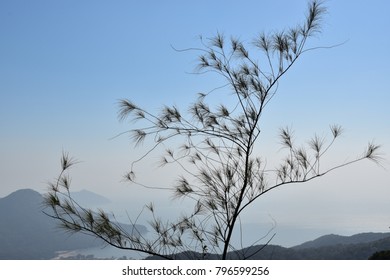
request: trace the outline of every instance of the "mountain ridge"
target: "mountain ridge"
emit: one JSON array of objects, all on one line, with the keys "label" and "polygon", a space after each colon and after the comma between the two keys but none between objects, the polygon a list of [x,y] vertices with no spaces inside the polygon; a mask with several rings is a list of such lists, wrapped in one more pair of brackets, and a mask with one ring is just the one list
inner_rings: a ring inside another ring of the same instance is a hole
[{"label": "mountain ridge", "polygon": [[[92,237],[78,233],[74,234],[67,233],[58,228],[57,221],[43,214],[43,195],[31,189],[20,189],[0,199],[0,259],[51,259],[55,257],[57,251],[67,251],[95,247],[103,244],[102,242]],[[259,251],[263,245],[254,246],[231,252],[228,258],[235,259],[244,254],[252,257],[248,259],[269,260],[310,260],[333,259],[367,259],[376,252],[390,249],[390,233],[379,233],[370,232],[346,236],[333,234],[325,235],[313,240],[288,248],[276,245],[268,245]],[[193,252],[182,253],[179,257],[184,259],[190,255],[198,254]],[[217,255],[209,255],[209,259],[216,259]],[[146,227],[140,226],[143,232],[147,232]],[[106,201],[103,197],[97,200]]]},{"label": "mountain ridge", "polygon": [[[369,242],[345,244],[335,244],[327,246],[323,246],[314,248],[305,248],[301,249],[287,248],[277,245],[257,245],[235,251],[229,252],[227,258],[233,260],[237,259],[260,260],[367,260],[377,252],[390,250],[390,237],[385,238]],[[200,258],[202,254],[189,251],[170,256],[176,259],[183,260],[193,258]],[[205,259],[213,260],[218,259],[219,256],[214,254],[207,254]],[[160,259],[159,257],[150,256],[147,259],[153,260]],[[363,235],[369,234],[371,233],[363,233]]]},{"label": "mountain ridge", "polygon": [[[0,199],[0,259],[50,259],[55,257],[57,251],[67,251],[79,249],[85,249],[100,246],[104,243],[94,237],[80,233],[69,233],[59,228],[56,220],[44,214],[44,211],[52,211],[49,208],[45,209],[43,196],[39,193],[31,189],[20,189]],[[146,228],[139,225],[139,230],[145,234]]]},{"label": "mountain ridge", "polygon": [[372,242],[389,237],[390,237],[390,233],[381,233],[367,232],[365,233],[360,233],[349,236],[346,236],[334,234],[325,235],[311,241],[308,241],[296,246],[291,247],[289,248],[300,250],[300,249],[317,248],[326,246],[339,245],[348,245],[366,243]]}]

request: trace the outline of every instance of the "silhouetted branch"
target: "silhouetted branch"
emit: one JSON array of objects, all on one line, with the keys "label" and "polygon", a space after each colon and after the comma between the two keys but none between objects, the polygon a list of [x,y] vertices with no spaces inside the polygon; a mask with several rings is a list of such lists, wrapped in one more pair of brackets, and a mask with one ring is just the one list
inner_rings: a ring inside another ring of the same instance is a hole
[{"label": "silhouetted branch", "polygon": [[[67,171],[76,162],[63,152],[60,174],[50,188],[45,200],[53,212],[50,216],[58,220],[70,232],[83,232],[97,237],[114,247],[142,252],[162,258],[170,259],[180,257],[209,258],[213,253],[222,259],[226,259],[230,251],[237,250],[231,239],[245,210],[263,195],[282,186],[308,182],[345,166],[367,159],[380,164],[380,146],[370,142],[363,154],[354,160],[323,170],[322,160],[344,130],[336,124],[330,127],[332,138],[329,142],[316,134],[302,146],[296,146],[291,128],[281,128],[279,137],[287,155],[276,168],[267,169],[266,160],[252,154],[262,133],[263,113],[276,94],[281,80],[304,53],[322,48],[331,48],[338,46],[305,48],[307,40],[321,31],[321,22],[326,10],[321,1],[311,1],[309,5],[305,21],[297,27],[278,32],[261,33],[250,44],[233,37],[229,39],[219,33],[210,38],[200,38],[201,48],[174,49],[179,52],[188,51],[199,52],[197,73],[215,72],[225,79],[223,86],[215,88],[207,93],[199,93],[197,99],[184,111],[175,106],[164,106],[154,114],[127,99],[119,100],[118,121],[131,120],[133,128],[125,132],[138,149],[141,144],[150,145],[146,152],[132,162],[130,170],[125,176],[125,180],[146,188],[170,190],[176,199],[185,199],[194,205],[189,215],[184,214],[173,222],[159,218],[153,204],[146,205],[134,222],[128,218],[133,228],[131,232],[103,211],[96,213],[79,205],[71,196],[69,189],[71,181]],[[178,171],[176,180],[171,187],[152,186],[141,183],[136,176],[135,165],[161,148],[165,150],[159,160],[160,166],[175,165]],[[145,209],[151,216],[149,224],[151,231],[147,236],[140,233],[135,224]],[[233,101],[228,102],[221,96],[222,103],[212,106],[208,103],[210,93],[217,94],[225,89]],[[253,253],[244,250],[239,258],[248,259],[269,243],[273,236]],[[174,143],[175,149],[169,148],[170,141]],[[241,242],[244,233],[240,227]]]}]

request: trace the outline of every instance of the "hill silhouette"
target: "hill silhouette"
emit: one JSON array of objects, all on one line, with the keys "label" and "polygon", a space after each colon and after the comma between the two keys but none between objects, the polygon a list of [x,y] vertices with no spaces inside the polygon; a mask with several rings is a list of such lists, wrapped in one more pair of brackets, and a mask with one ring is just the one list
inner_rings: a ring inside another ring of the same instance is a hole
[{"label": "hill silhouette", "polygon": [[[28,189],[22,189],[12,193],[6,197],[0,199],[0,259],[50,259],[55,257],[57,251],[67,251],[101,246],[102,242],[94,237],[79,233],[70,234],[59,228],[56,220],[47,216],[43,212],[43,196],[34,190]],[[146,232],[146,228],[142,226],[138,226],[141,232]],[[85,191],[82,198],[87,199]],[[97,195],[92,196],[97,199]],[[50,211],[49,208],[44,211]]]},{"label": "hill silhouette", "polygon": [[[326,235],[312,241],[306,242],[300,245],[290,248],[286,248],[278,246],[268,246],[254,255],[249,259],[257,259],[268,260],[272,259],[277,260],[367,260],[375,253],[384,250],[390,250],[390,233],[362,233],[351,236]],[[249,254],[257,249],[256,247],[247,249]]]},{"label": "hill silhouette", "polygon": [[300,245],[292,247],[294,249],[299,250],[311,248],[318,248],[327,246],[340,245],[350,245],[362,243],[367,243],[376,241],[390,237],[390,233],[362,233],[349,236],[344,236],[332,234],[323,236],[311,241],[306,242]]},{"label": "hill silhouette", "polygon": [[[78,233],[74,234],[69,234],[58,228],[57,221],[49,217],[43,213],[43,196],[37,192],[30,189],[22,189],[0,199],[0,259],[53,259],[58,251],[70,251],[101,246],[102,242],[93,237]],[[326,235],[290,248],[275,245],[261,246],[254,246],[232,252],[228,255],[230,259],[238,259],[245,255],[248,259],[269,260],[366,260],[377,252],[390,250],[390,233],[361,233],[352,236]],[[109,201],[105,198],[84,190],[78,198],[95,203],[105,203]],[[198,255],[194,252],[186,252],[175,256],[179,259],[187,259]],[[137,225],[138,230],[142,233],[148,232],[145,226]],[[218,255],[208,255],[207,259],[216,259]],[[152,256],[147,259],[157,259]],[[93,199],[88,199],[90,194]]]},{"label": "hill silhouette", "polygon": [[[228,255],[228,259],[243,259],[246,255],[245,259],[256,260],[367,260],[377,252],[390,250],[390,233],[363,233],[355,235],[349,236],[329,235],[323,236],[315,240],[307,242],[295,247],[287,248],[276,245],[268,245],[264,247],[263,245],[254,246],[231,252]],[[175,259],[187,259],[200,257],[200,254],[192,252],[185,252],[180,254],[174,255]],[[205,257],[208,259],[218,259],[218,255],[210,254]],[[150,257],[146,259],[160,259],[157,257]]]}]

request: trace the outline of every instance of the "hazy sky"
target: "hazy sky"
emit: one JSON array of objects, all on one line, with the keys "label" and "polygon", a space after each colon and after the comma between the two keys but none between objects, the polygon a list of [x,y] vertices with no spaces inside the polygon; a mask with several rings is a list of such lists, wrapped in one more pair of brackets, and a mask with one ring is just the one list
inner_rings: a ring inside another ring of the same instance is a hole
[{"label": "hazy sky", "polygon": [[[107,196],[112,199],[120,198],[130,212],[139,210],[145,202],[154,201],[169,213],[173,204],[178,210],[185,202],[172,203],[169,194],[162,194],[137,188],[121,181],[130,164],[143,150],[134,148],[127,136],[108,140],[121,132],[131,128],[131,123],[120,123],[117,118],[118,100],[126,97],[153,111],[165,104],[184,107],[194,99],[196,93],[209,91],[221,85],[221,81],[216,75],[192,75],[199,52],[176,52],[173,48],[200,47],[199,36],[209,37],[220,31],[227,36],[235,35],[248,42],[261,31],[274,31],[294,26],[303,20],[307,2],[302,0],[212,1],[40,1],[4,0],[0,4],[0,198],[19,188],[33,188],[44,193],[48,182],[58,174],[61,152],[67,151],[81,162],[73,171],[73,188],[77,190],[85,188]],[[340,1],[330,0],[325,2],[329,10],[323,21],[323,33],[310,41],[310,46],[330,46],[345,42],[339,47],[306,53],[282,80],[278,94],[266,113],[263,135],[258,148],[268,156],[280,155],[277,139],[278,129],[283,126],[292,126],[298,138],[304,140],[314,134],[327,135],[329,125],[336,123],[344,126],[345,132],[328,159],[330,163],[341,163],[362,153],[369,140],[383,145],[384,169],[370,162],[360,163],[335,172],[314,182],[283,188],[267,195],[246,216],[246,222],[256,223],[260,221],[270,224],[275,220],[280,230],[295,227],[298,236],[300,229],[323,233],[353,233],[363,231],[388,231],[390,224],[390,130],[389,123],[390,87],[389,83],[390,39],[388,35],[390,24],[388,1]],[[144,164],[144,174],[156,182],[171,175],[169,170],[159,171],[152,163],[153,157]]]}]

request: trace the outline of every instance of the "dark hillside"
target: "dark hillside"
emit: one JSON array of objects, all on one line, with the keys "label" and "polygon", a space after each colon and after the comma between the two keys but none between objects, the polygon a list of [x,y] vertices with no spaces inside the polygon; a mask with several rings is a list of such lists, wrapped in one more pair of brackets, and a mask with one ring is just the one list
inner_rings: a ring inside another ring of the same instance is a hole
[{"label": "dark hillside", "polygon": [[0,198],[0,259],[48,259],[54,257],[56,251],[69,250],[80,248],[86,248],[95,246],[99,244],[95,239],[82,234],[70,235],[56,227],[56,222],[42,212],[43,208],[42,204],[43,198],[39,193],[29,189],[23,189],[15,192],[4,198]]},{"label": "dark hillside", "polygon": [[[21,189],[3,198],[0,198],[0,259],[50,259],[55,257],[57,251],[67,251],[101,246],[102,242],[93,237],[78,233],[74,234],[70,234],[59,228],[56,220],[49,217],[43,213],[43,196],[37,192],[30,189]],[[140,226],[140,231],[145,232],[146,228]],[[44,211],[49,211],[49,208]]]},{"label": "dark hillside", "polygon": [[323,236],[311,241],[306,242],[300,245],[293,247],[293,249],[300,249],[317,248],[326,246],[339,245],[347,245],[363,243],[367,243],[390,237],[390,233],[374,233],[362,233],[350,236],[343,236],[332,234]]},{"label": "dark hillside", "polygon": [[[303,249],[300,249],[301,245],[291,248],[285,248],[281,246],[269,245],[263,248],[263,245],[253,246],[229,253],[228,258],[231,259],[242,259],[242,256],[247,256],[247,259],[256,260],[367,260],[377,252],[382,251],[390,250],[390,236],[386,233],[365,233],[351,236],[339,236],[335,239],[336,235],[324,236],[315,240],[320,242],[310,243],[314,246],[310,247],[302,246]],[[186,254],[177,255],[176,258],[181,259],[186,259],[190,255],[194,256],[194,253],[187,252]],[[217,255],[208,255],[206,259],[217,259]],[[320,246],[321,242],[325,240],[326,246]],[[155,257],[150,257],[147,259],[159,259]],[[344,244],[339,244],[340,240],[342,240]],[[384,236],[389,236],[381,239],[380,238]],[[375,240],[370,242],[367,240]],[[359,240],[363,242],[358,243]],[[331,242],[332,239],[334,243]]]}]

